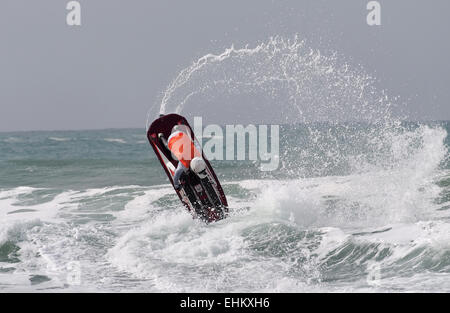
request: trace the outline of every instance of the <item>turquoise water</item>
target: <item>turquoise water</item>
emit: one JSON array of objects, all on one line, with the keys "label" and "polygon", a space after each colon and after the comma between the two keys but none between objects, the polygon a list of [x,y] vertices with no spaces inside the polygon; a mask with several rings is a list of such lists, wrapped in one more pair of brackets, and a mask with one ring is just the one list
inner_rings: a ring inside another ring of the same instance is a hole
[{"label": "turquoise water", "polygon": [[208,226],[191,218],[177,198],[147,141],[143,129],[0,133],[0,291],[140,291],[163,292],[198,291],[450,291],[450,173],[448,153],[450,122],[420,124],[410,123],[388,129],[359,124],[322,124],[281,126],[280,139],[280,167],[274,172],[260,172],[258,162],[212,161],[230,203],[230,218]]}]

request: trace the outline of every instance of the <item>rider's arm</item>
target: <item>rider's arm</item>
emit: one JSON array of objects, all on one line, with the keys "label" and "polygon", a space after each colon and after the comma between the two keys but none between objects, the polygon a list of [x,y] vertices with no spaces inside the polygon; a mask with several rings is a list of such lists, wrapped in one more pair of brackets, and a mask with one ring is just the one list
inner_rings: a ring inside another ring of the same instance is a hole
[{"label": "rider's arm", "polygon": [[176,188],[177,190],[181,187],[180,182],[180,178],[183,173],[186,169],[182,162],[178,162],[178,165],[176,169],[173,178],[175,190]]}]

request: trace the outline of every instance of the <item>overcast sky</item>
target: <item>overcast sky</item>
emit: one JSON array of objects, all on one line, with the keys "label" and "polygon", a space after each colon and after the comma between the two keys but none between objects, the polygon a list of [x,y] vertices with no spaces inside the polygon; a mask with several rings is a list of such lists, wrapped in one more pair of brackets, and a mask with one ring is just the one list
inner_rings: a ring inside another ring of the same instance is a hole
[{"label": "overcast sky", "polygon": [[267,0],[230,0],[224,1],[202,0],[159,1],[155,0],[80,0],[82,25],[69,27],[66,23],[66,0],[0,0],[0,131],[145,127],[147,110],[154,104],[177,73],[198,58],[208,53],[220,53],[233,44],[238,47],[255,44],[275,35],[291,37],[297,34],[306,39],[313,47],[325,52],[335,50],[377,77],[381,85],[393,96],[399,96],[408,103],[412,118],[429,119],[450,119],[450,39],[450,0],[381,0],[382,25],[370,27],[366,24],[366,0],[325,1],[314,0],[271,1]]}]

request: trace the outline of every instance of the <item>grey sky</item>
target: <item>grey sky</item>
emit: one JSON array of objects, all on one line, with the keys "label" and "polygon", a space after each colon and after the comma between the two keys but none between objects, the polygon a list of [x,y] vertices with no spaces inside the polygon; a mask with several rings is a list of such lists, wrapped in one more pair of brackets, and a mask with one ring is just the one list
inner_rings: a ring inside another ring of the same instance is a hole
[{"label": "grey sky", "polygon": [[450,43],[448,39],[450,28],[450,0],[380,0],[382,8],[382,26],[369,27],[366,23],[366,0],[325,1],[315,0],[272,1],[262,0],[197,1],[115,0],[80,0],[82,8],[82,24],[79,28],[66,26],[66,0],[2,0],[0,4],[0,131],[58,129],[76,129],[122,127],[144,127],[147,112],[177,73],[198,58],[208,53],[220,53],[232,44],[236,46],[253,45],[274,35],[291,36],[298,34],[308,40],[312,47],[325,52],[335,50],[356,64],[360,64],[379,79],[380,88],[386,88],[392,96],[398,95],[407,102],[412,117],[423,119],[450,119],[450,60]]}]

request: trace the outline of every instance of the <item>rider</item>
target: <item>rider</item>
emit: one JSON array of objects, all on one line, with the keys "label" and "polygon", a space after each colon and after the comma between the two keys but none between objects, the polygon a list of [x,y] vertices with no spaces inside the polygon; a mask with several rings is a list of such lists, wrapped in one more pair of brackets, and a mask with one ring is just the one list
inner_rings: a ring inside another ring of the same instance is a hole
[{"label": "rider", "polygon": [[196,148],[193,141],[189,135],[190,132],[188,127],[184,125],[175,125],[172,129],[171,134],[165,142],[162,132],[158,135],[160,139],[169,150],[174,158],[179,161],[173,177],[174,187],[178,191],[182,188],[182,184],[180,183],[180,179],[184,172],[186,175],[191,168],[200,178],[206,178],[206,165],[201,156],[201,154]]}]

